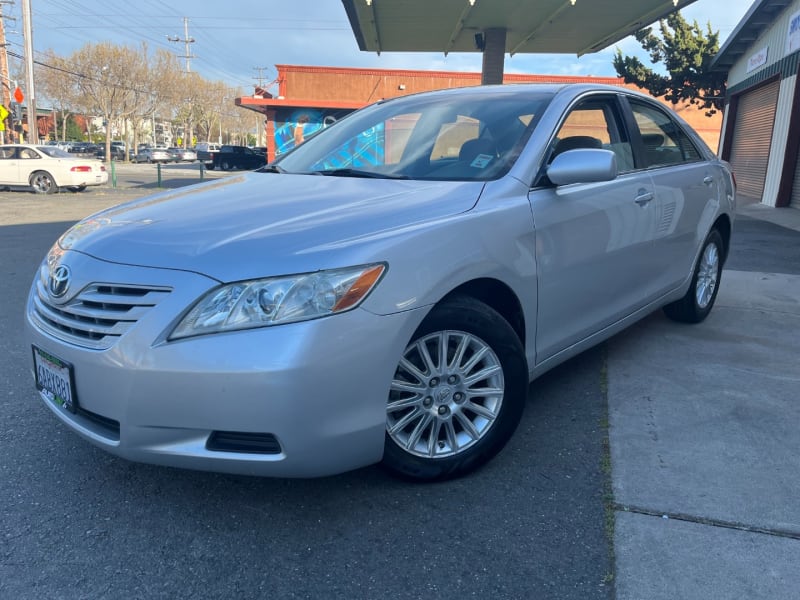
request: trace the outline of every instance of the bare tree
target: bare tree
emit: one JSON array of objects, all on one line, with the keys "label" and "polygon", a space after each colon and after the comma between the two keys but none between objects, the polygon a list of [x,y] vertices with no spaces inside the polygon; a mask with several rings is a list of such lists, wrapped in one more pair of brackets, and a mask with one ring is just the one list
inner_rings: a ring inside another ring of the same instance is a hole
[{"label": "bare tree", "polygon": [[50,101],[61,116],[61,133],[60,138],[63,142],[66,138],[67,119],[74,109],[77,96],[77,80],[67,61],[57,55],[51,50],[47,50],[40,62],[41,66],[37,71],[37,84],[39,93]]},{"label": "bare tree", "polygon": [[114,124],[127,117],[135,112],[134,91],[143,85],[135,79],[142,60],[141,54],[134,48],[118,46],[105,42],[86,45],[74,53],[68,60],[78,74],[77,83],[85,110],[90,114],[97,114],[103,118],[105,125],[105,159],[110,161],[112,132]]}]

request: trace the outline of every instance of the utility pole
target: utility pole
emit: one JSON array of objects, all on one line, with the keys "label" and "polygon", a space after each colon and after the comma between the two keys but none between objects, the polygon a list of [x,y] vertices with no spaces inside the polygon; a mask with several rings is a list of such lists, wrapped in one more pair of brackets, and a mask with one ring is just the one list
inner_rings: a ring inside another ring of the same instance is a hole
[{"label": "utility pole", "polygon": [[258,80],[258,87],[262,89],[263,89],[264,71],[268,68],[266,67],[253,67],[254,70],[258,71],[258,76],[253,78]]},{"label": "utility pole", "polygon": [[183,17],[184,25],[184,38],[180,38],[179,36],[166,36],[169,42],[182,42],[185,46],[185,54],[181,57],[185,58],[185,73],[191,73],[191,67],[190,60],[195,57],[190,52],[190,44],[195,43],[195,39],[189,36],[188,27],[188,17]]},{"label": "utility pole", "polygon": [[[189,36],[188,24],[189,18],[184,16],[184,39],[177,36],[166,36],[169,42],[183,42],[185,46],[185,53],[182,58],[185,58],[185,77],[188,85],[188,79],[191,72],[191,58],[194,58],[190,51],[190,44],[195,43],[195,39]],[[190,114],[188,121],[188,127],[184,129],[183,136],[183,147],[186,148],[191,145],[193,136],[191,118]]]},{"label": "utility pole", "polygon": [[23,31],[24,37],[27,92],[28,122],[28,138],[31,143],[38,143],[39,139],[34,85],[33,60],[33,41],[32,28],[31,5],[30,0],[22,0]]},{"label": "utility pole", "polygon": [[[11,81],[9,77],[8,60],[4,21],[2,13],[2,7],[6,2],[0,1],[0,87],[2,90],[0,101],[6,109],[11,110]],[[5,123],[5,130],[0,133],[0,141],[6,144],[6,133],[8,130],[9,141],[13,140],[13,135],[10,130],[13,129],[13,118]]]}]

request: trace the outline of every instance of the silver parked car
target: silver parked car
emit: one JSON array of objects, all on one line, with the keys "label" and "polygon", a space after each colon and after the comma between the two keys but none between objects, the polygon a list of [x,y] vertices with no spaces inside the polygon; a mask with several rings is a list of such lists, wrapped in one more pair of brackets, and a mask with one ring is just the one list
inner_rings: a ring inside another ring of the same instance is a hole
[{"label": "silver parked car", "polygon": [[176,160],[174,155],[165,147],[144,147],[137,152],[131,159],[133,163],[164,163],[173,162]]},{"label": "silver parked car", "polygon": [[735,188],[729,168],[674,114],[649,97],[617,87],[530,85],[446,90],[383,101],[351,114],[260,171],[168,192],[101,212],[73,226],[52,246],[33,282],[25,316],[35,381],[46,406],[71,429],[103,449],[132,460],[206,470],[276,476],[323,476],[379,462],[398,475],[425,480],[456,477],[479,467],[502,449],[520,421],[530,380],[661,307],[676,321],[702,322],[714,304],[731,235]]}]

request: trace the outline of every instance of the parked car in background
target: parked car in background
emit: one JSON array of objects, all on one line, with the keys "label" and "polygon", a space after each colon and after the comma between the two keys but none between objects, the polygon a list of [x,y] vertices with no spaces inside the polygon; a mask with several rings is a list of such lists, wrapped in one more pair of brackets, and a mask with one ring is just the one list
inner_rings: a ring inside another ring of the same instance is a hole
[{"label": "parked car in background", "polygon": [[213,159],[214,167],[223,170],[230,170],[239,169],[252,170],[266,165],[266,154],[257,152],[247,146],[229,145],[222,145],[218,153],[215,154]]},{"label": "parked car in background", "polygon": [[212,169],[214,168],[214,157],[219,152],[220,146],[219,144],[208,142],[200,142],[195,147],[195,151],[197,155],[197,160],[203,163],[207,168]]},{"label": "parked car in background", "polygon": [[142,149],[133,157],[132,162],[137,163],[163,163],[174,162],[174,155],[165,147],[146,147]]},{"label": "parked car in background", "polygon": [[[126,151],[123,146],[117,145],[112,144],[110,148],[111,159],[116,161],[125,160],[126,158]],[[102,160],[106,161],[106,149],[105,144],[101,144],[97,146],[96,157]]]},{"label": "parked car in background", "polygon": [[715,302],[729,248],[735,209],[735,186],[730,169],[679,116],[649,96],[615,86],[538,84],[460,88],[399,97],[368,106],[315,135],[265,168],[180,192],[149,197],[90,216],[63,234],[44,258],[32,284],[26,308],[26,343],[42,402],[70,429],[106,451],[137,461],[242,474],[304,477],[328,475],[378,462],[403,477],[434,481],[463,475],[487,462],[504,447],[519,423],[532,379],[662,307],[669,318],[694,324],[706,318]]},{"label": "parked car in background", "polygon": [[75,156],[55,146],[45,145],[6,144],[0,146],[0,186],[30,186],[35,193],[50,194],[57,192],[61,187],[73,192],[83,191],[86,187],[105,184],[108,180],[108,174],[104,165],[97,160]]},{"label": "parked car in background", "polygon": [[70,143],[68,148],[62,148],[70,153],[75,154],[87,154],[95,156],[99,149],[99,145],[89,142],[74,142]]},{"label": "parked car in background", "polygon": [[174,147],[169,149],[175,158],[175,162],[194,162],[197,158],[197,154],[193,149],[189,148]]}]

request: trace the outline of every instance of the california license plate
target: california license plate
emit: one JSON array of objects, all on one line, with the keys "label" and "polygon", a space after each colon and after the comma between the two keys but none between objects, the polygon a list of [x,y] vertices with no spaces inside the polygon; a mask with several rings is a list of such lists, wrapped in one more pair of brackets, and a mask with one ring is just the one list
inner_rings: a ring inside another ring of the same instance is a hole
[{"label": "california license plate", "polygon": [[55,404],[75,413],[77,402],[74,387],[73,370],[72,365],[34,346],[33,351],[36,387]]}]

